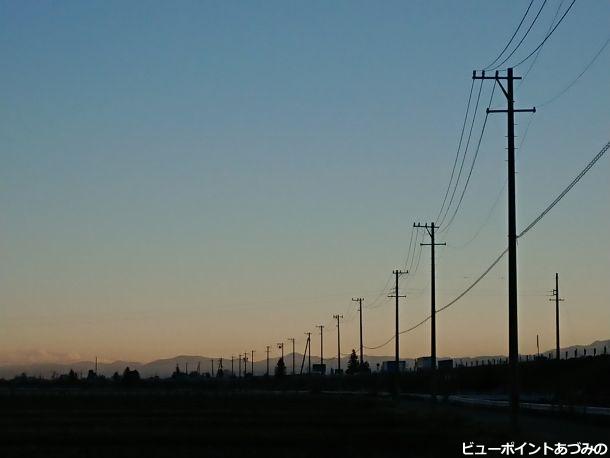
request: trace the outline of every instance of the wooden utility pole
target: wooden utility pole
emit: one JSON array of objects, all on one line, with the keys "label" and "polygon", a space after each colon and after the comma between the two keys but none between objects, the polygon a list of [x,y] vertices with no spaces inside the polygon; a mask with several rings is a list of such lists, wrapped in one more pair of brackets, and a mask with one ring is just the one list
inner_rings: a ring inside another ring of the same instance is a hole
[{"label": "wooden utility pole", "polygon": [[[305,348],[307,351],[307,375],[311,375],[311,332],[306,332],[307,336],[307,347]],[[305,357],[305,355],[302,356]]]},{"label": "wooden utility pole", "polygon": [[288,338],[288,340],[292,342],[292,375],[295,375],[295,338]]},{"label": "wooden utility pole", "polygon": [[362,303],[364,300],[364,298],[352,298],[352,301],[358,302],[359,304],[358,310],[359,312],[359,333],[360,341],[359,339],[360,361],[360,365],[362,366],[364,362],[363,357],[363,332],[362,309]]},{"label": "wooden utility pole", "polygon": [[436,346],[436,313],[435,290],[435,246],[443,246],[447,243],[435,243],[435,229],[439,229],[438,228],[433,221],[430,225],[418,223],[413,225],[414,228],[425,228],[429,235],[431,240],[431,243],[421,243],[422,246],[431,246],[431,310],[430,314],[431,320],[431,369],[432,373],[431,382],[431,393],[434,400],[436,399],[436,371],[437,367]]},{"label": "wooden utility pole", "polygon": [[407,295],[399,295],[399,278],[400,276],[408,273],[408,271],[394,270],[393,273],[395,276],[395,293],[392,295],[388,295],[388,297],[395,297],[395,367],[396,374],[400,373],[399,372],[399,360],[400,356],[399,345],[399,299],[401,297],[405,298]]},{"label": "wooden utility pole", "polygon": [[324,363],[323,354],[323,333],[324,325],[317,325],[316,327],[320,329],[320,363],[321,367]]},{"label": "wooden utility pole", "polygon": [[338,315],[333,315],[333,318],[337,320],[337,343],[338,347],[337,352],[337,370],[339,374],[341,371],[341,361],[340,340],[340,321],[343,317],[343,315],[340,315],[336,314]]},{"label": "wooden utility pole", "polygon": [[[487,109],[487,113],[507,113],[507,142],[508,164],[508,294],[509,322],[509,362],[510,384],[510,401],[513,424],[516,425],[520,401],[518,366],[519,362],[518,341],[518,311],[517,306],[518,302],[517,277],[517,246],[516,213],[515,148],[514,115],[518,112],[536,112],[535,108],[529,109],[514,109],[514,81],[522,79],[513,75],[513,68],[508,68],[505,76],[500,76],[497,70],[494,76],[486,76],[483,70],[479,76],[474,70],[472,79],[493,79],[499,86],[507,99],[507,109]],[[506,81],[506,89],[502,83],[502,80]]]},{"label": "wooden utility pole", "polygon": [[559,281],[558,272],[555,275],[555,288],[552,292],[552,296],[553,296],[550,300],[555,302],[555,311],[556,321],[555,325],[556,329],[556,359],[559,360],[560,358],[560,326],[559,307],[559,303],[565,299],[560,298],[559,289]]},{"label": "wooden utility pole", "polygon": [[283,363],[284,357],[284,344],[282,341],[281,343],[277,343],[277,346],[280,350],[281,348],[281,356]]}]

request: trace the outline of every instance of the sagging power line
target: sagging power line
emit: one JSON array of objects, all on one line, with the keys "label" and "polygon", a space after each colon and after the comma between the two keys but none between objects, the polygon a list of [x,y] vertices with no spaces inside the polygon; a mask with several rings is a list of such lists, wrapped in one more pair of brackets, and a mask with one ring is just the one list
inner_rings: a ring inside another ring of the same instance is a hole
[{"label": "sagging power line", "polygon": [[[602,148],[585,167],[539,215],[524,229],[518,234],[517,239],[521,238],[534,228],[567,194],[582,178],[606,153],[610,148],[610,140]],[[502,259],[509,249],[505,248],[480,275],[459,294],[445,305],[437,310],[437,314],[448,309],[458,302],[477,286],[493,269]],[[428,316],[411,327],[400,332],[401,335],[415,330],[427,322],[432,317]],[[380,345],[370,347],[366,346],[363,348],[371,350],[381,349],[393,341],[395,337],[391,336]]]}]

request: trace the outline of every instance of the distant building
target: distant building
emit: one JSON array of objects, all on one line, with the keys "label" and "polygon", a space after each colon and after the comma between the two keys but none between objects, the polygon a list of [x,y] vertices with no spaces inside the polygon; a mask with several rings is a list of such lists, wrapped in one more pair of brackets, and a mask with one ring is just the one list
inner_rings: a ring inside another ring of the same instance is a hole
[{"label": "distant building", "polygon": [[[396,361],[394,360],[389,360],[391,361],[386,361],[382,362],[381,371],[381,372],[390,373],[396,373]],[[405,372],[406,370],[406,361],[402,360],[398,362],[398,368],[399,372]]]},{"label": "distant building", "polygon": [[[432,367],[432,361],[431,357],[427,356],[425,357],[420,357],[415,360],[415,370],[421,371],[430,370]],[[437,358],[437,369],[441,370],[453,369],[453,359],[446,359],[438,360]]]},{"label": "distant building", "polygon": [[454,365],[453,359],[445,359],[441,360],[438,360],[437,364],[439,370],[448,370],[453,369]]},{"label": "distant building", "polygon": [[313,364],[312,367],[312,373],[314,374],[325,375],[326,373],[326,364]]},{"label": "distant building", "polygon": [[420,371],[426,370],[430,370],[432,366],[432,362],[431,357],[425,356],[427,357],[424,357],[416,358],[414,365],[415,370]]}]

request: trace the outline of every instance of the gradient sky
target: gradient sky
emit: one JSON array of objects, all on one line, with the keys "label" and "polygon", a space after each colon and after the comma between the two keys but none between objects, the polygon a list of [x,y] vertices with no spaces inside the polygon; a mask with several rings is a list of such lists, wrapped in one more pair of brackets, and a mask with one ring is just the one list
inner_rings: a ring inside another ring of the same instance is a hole
[{"label": "gradient sky", "polygon": [[[332,1],[268,1],[127,2],[95,1],[0,1],[0,141],[0,363],[87,358],[147,360],[181,354],[225,356],[255,349],[262,359],[265,347],[294,336],[302,352],[305,332],[326,323],[326,355],[335,354],[334,312],[346,315],[342,335],[344,351],[357,346],[357,319],[351,297],[362,296],[380,306],[365,310],[365,345],[381,344],[393,331],[393,306],[385,300],[384,286],[392,269],[404,265],[413,221],[429,221],[437,215],[451,171],[473,69],[485,67],[506,44],[529,1]],[[578,83],[553,103],[540,107],[575,78],[609,36],[610,2],[579,0],[544,48],[516,93],[518,107],[540,106],[535,115],[519,114],[516,134],[521,137],[532,118],[518,161],[518,226],[523,229],[610,139],[610,48],[605,51]],[[537,332],[545,349],[554,346],[554,307],[547,298],[557,271],[561,276],[563,345],[610,338],[607,235],[610,228],[608,189],[609,157],[605,157],[519,245],[520,351],[534,353]],[[450,230],[438,238],[449,246],[438,249],[437,305],[443,306],[482,272],[506,245],[505,115],[491,115],[463,207]],[[440,356],[507,353],[506,264],[505,260],[464,299],[437,317]],[[402,329],[424,319],[429,311],[429,249],[424,247],[418,272],[403,282]],[[552,0],[512,61],[529,53],[546,33],[561,0]],[[401,352],[408,358],[428,354],[429,326],[424,326],[401,338]],[[481,114],[489,98],[490,82],[483,87]],[[393,354],[391,345],[371,354]],[[504,107],[505,101],[496,94],[493,106]],[[516,69],[523,75],[530,62]],[[316,336],[312,353],[320,352]]]}]

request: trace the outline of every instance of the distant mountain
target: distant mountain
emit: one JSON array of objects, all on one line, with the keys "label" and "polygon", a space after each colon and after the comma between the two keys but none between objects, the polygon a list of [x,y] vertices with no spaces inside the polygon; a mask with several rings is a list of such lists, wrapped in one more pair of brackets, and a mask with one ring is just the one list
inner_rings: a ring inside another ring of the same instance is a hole
[{"label": "distant mountain", "polygon": [[[610,339],[608,340],[596,341],[588,345],[576,345],[559,349],[560,351],[562,360],[565,356],[565,352],[567,351],[570,358],[574,356],[574,351],[577,350],[578,357],[584,354],[585,349],[587,356],[594,354],[594,350],[598,354],[603,354],[605,351],[610,352]],[[548,356],[549,353],[553,353],[554,356],[555,349],[549,349],[543,353]]]},{"label": "distant mountain", "polygon": [[[178,365],[181,371],[194,371],[199,370],[203,373],[217,371],[220,359],[194,355],[181,355],[171,358],[155,360],[147,363],[120,361],[116,361],[109,363],[98,363],[98,373],[111,377],[115,372],[122,373],[126,367],[138,370],[143,377],[169,377]],[[95,364],[92,360],[70,363],[38,363],[0,366],[0,378],[9,379],[17,375],[25,373],[31,376],[41,376],[48,379],[54,375],[64,374],[72,370],[85,376],[90,369],[94,369]],[[596,341],[588,345],[575,345],[561,349],[561,355],[564,359],[566,350],[571,359],[574,355],[576,349],[578,356],[583,356],[586,349],[587,355],[600,354],[604,353],[604,348],[610,352],[610,340]],[[506,359],[506,355],[493,355],[489,356],[463,357],[453,358],[456,363],[470,364],[470,362]],[[365,360],[369,362],[370,367],[374,371],[385,361],[392,361],[394,356],[371,356],[365,355]],[[303,363],[303,372],[307,371],[307,357],[303,358],[303,354],[295,353],[294,357],[296,374],[300,372]],[[266,374],[267,361],[263,359],[254,362],[254,371],[256,375]],[[337,358],[330,355],[325,360],[327,371],[337,368]],[[292,371],[292,353],[285,354],[285,362],[289,375]],[[237,375],[241,367],[243,373],[243,363],[234,358],[233,369]],[[224,358],[222,362],[225,372],[231,372],[231,359]],[[269,358],[269,372],[273,373],[278,357]],[[346,368],[349,357],[344,355],[341,359],[342,370]],[[414,359],[408,358],[404,359],[408,368],[413,367]],[[313,354],[311,359],[312,365],[319,363],[319,357]],[[544,351],[544,355],[554,354],[554,349]],[[251,363],[248,359],[247,371],[251,373]],[[439,359],[445,359],[442,355]]]}]

